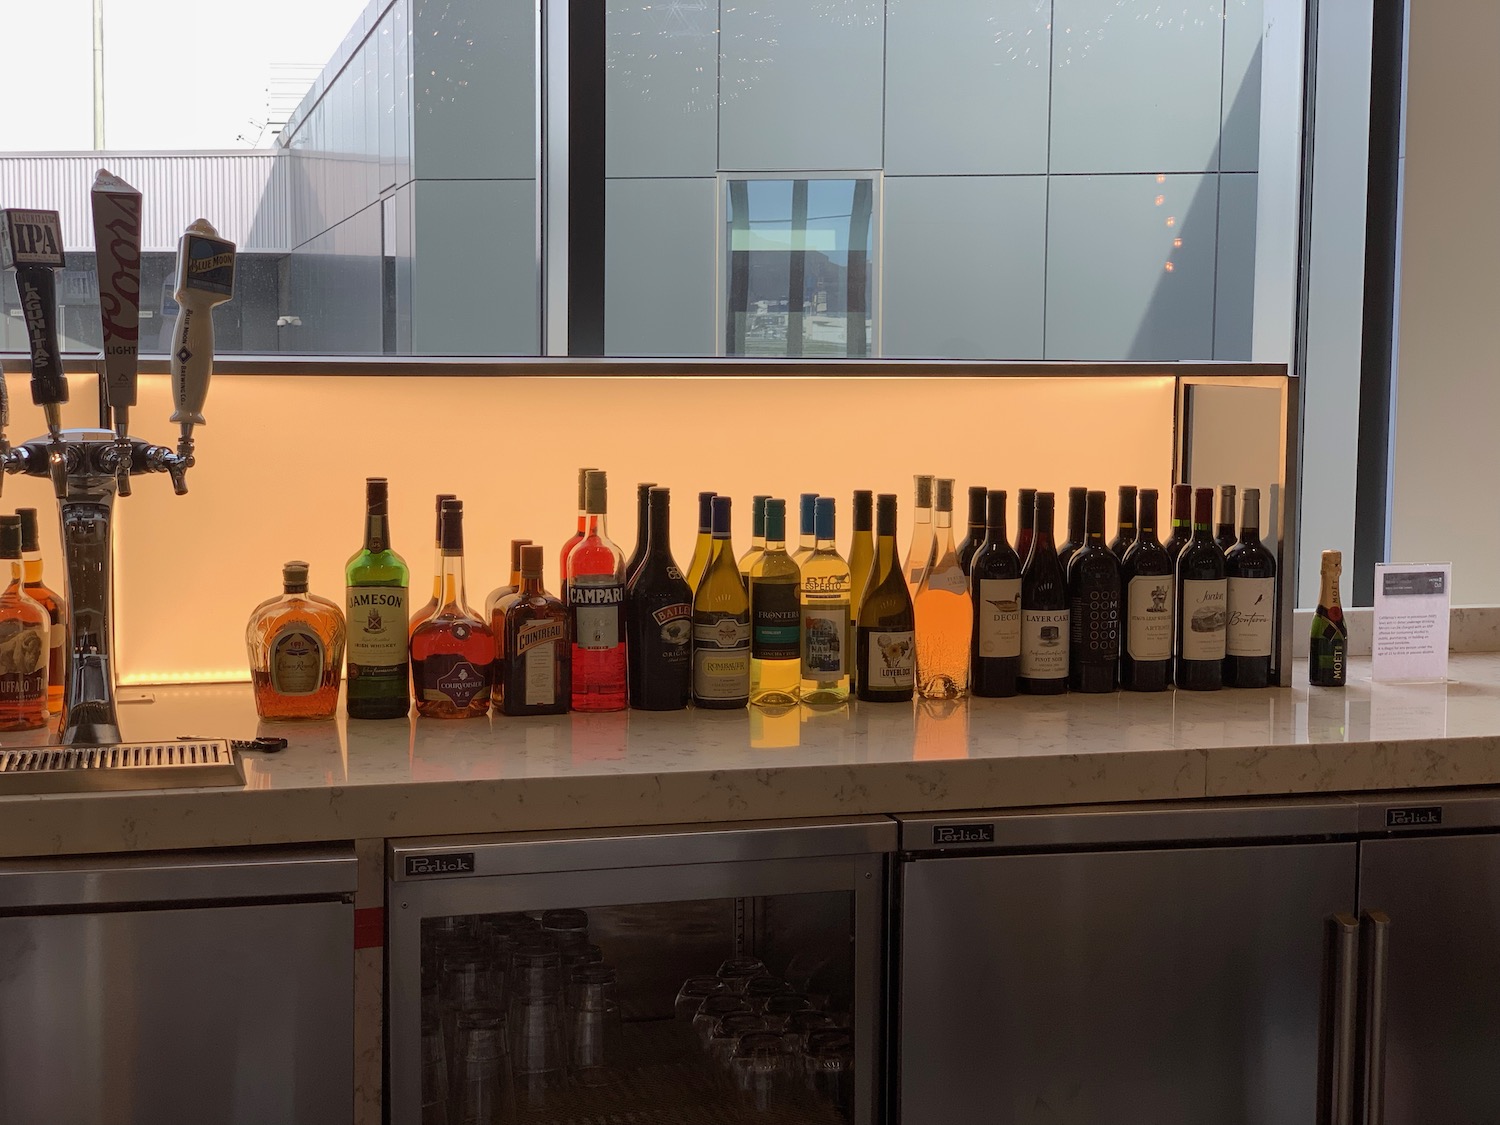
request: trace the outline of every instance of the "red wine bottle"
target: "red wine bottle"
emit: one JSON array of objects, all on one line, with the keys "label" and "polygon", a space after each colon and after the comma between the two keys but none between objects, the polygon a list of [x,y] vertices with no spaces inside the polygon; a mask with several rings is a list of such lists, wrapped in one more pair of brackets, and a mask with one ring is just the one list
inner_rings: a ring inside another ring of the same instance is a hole
[{"label": "red wine bottle", "polygon": [[1029,556],[1033,541],[1033,533],[1037,489],[1022,488],[1018,493],[1018,533],[1015,549],[1024,566]]},{"label": "red wine bottle", "polygon": [[988,697],[1010,697],[1017,693],[1021,645],[1021,561],[1007,539],[1007,492],[988,491],[985,537],[971,564],[970,589],[974,613],[971,643],[971,691],[974,695]]},{"label": "red wine bottle", "polygon": [[1071,557],[1084,544],[1087,497],[1087,489],[1082,487],[1071,487],[1069,491],[1068,526],[1067,539],[1058,549],[1059,561],[1066,573]]},{"label": "red wine bottle", "polygon": [[1018,684],[1020,692],[1030,694],[1061,694],[1067,691],[1071,632],[1067,582],[1058,558],[1053,539],[1054,497],[1051,492],[1038,492],[1035,498],[1032,548],[1023,567],[1021,597],[1021,649]]},{"label": "red wine bottle", "polygon": [[1086,540],[1069,563],[1068,573],[1071,637],[1069,649],[1069,689],[1076,692],[1107,693],[1117,690],[1120,648],[1120,562],[1105,542],[1105,510],[1106,494],[1102,491],[1091,491],[1087,493]]},{"label": "red wine bottle", "polygon": [[1260,539],[1259,489],[1247,488],[1243,494],[1242,516],[1238,542],[1228,553],[1226,559],[1227,591],[1227,627],[1224,681],[1229,687],[1262,688],[1269,685],[1276,616],[1276,560]]},{"label": "red wine bottle", "polygon": [[1137,536],[1137,487],[1130,485],[1120,486],[1116,535],[1108,547],[1118,560],[1122,561],[1126,552]]},{"label": "red wine bottle", "polygon": [[1219,492],[1219,510],[1214,539],[1225,553],[1237,545],[1235,521],[1236,485],[1221,485]]},{"label": "red wine bottle", "polygon": [[1175,599],[1175,563],[1157,537],[1158,493],[1153,489],[1144,489],[1139,492],[1138,531],[1136,540],[1127,551],[1122,566],[1122,605],[1124,625],[1121,665],[1122,687],[1133,691],[1163,691],[1172,683]]},{"label": "red wine bottle", "polygon": [[1218,690],[1222,685],[1226,638],[1227,592],[1224,554],[1213,538],[1213,489],[1197,489],[1194,498],[1193,535],[1177,560],[1177,655],[1175,675],[1177,687],[1189,690]]},{"label": "red wine bottle", "polygon": [[980,486],[971,486],[968,490],[968,526],[966,535],[959,545],[957,552],[958,562],[964,574],[969,575],[972,559],[983,541],[986,533],[986,505],[987,489]]},{"label": "red wine bottle", "polygon": [[1175,564],[1182,550],[1192,537],[1192,504],[1193,494],[1191,486],[1186,484],[1178,484],[1173,487],[1172,492],[1170,534],[1164,545],[1165,549]]}]

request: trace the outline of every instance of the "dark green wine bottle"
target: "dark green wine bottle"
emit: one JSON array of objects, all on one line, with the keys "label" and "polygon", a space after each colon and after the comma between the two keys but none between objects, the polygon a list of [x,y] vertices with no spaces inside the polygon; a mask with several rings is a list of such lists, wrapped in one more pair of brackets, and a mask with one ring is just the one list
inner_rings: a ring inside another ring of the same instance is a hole
[{"label": "dark green wine bottle", "polygon": [[410,708],[408,661],[408,614],[409,570],[403,559],[390,548],[387,481],[383,478],[367,479],[366,524],[364,544],[346,564],[347,678],[346,706],[350,717],[376,719],[406,717]]},{"label": "dark green wine bottle", "polygon": [[1312,625],[1309,653],[1309,683],[1315,686],[1345,687],[1347,672],[1347,631],[1339,598],[1339,583],[1342,565],[1341,552],[1332,550],[1322,552],[1321,569],[1321,590]]}]

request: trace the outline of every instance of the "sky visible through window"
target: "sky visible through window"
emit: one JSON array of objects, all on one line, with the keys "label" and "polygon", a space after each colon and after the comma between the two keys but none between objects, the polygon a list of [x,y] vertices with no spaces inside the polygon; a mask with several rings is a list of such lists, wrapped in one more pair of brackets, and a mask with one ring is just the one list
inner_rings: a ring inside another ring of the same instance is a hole
[{"label": "sky visible through window", "polygon": [[[229,150],[271,146],[275,138],[266,121],[294,105],[355,22],[367,0],[100,0],[103,13],[105,148],[116,151]],[[73,151],[93,149],[93,0],[0,0],[0,33],[4,39],[5,94],[0,96],[0,152]]]}]

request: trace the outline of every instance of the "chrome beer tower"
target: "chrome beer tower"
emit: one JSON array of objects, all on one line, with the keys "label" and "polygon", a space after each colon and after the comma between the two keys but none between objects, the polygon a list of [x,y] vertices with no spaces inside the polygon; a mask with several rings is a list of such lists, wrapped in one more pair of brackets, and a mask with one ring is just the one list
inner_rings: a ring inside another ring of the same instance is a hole
[{"label": "chrome beer tower", "polygon": [[141,195],[121,180],[101,170],[92,191],[103,338],[100,378],[100,426],[96,429],[62,429],[61,408],[68,400],[68,388],[58,344],[54,271],[64,266],[59,214],[54,211],[6,209],[0,228],[0,264],[14,271],[30,345],[32,402],[44,409],[47,433],[12,448],[4,435],[9,422],[8,396],[0,378],[0,483],[11,473],[51,479],[59,503],[65,566],[70,651],[59,740],[64,745],[100,745],[122,741],[116,711],[112,598],[112,520],[115,495],[129,496],[132,476],[166,472],[179,496],[187,492],[186,473],[195,463],[193,428],[200,424],[213,361],[212,307],[232,297],[235,248],[202,219],[191,224],[179,242],[175,297],[180,309],[172,338],[171,373],[175,410],[170,419],[181,426],[176,450],[148,443],[129,435],[129,408],[135,404],[140,283]]}]

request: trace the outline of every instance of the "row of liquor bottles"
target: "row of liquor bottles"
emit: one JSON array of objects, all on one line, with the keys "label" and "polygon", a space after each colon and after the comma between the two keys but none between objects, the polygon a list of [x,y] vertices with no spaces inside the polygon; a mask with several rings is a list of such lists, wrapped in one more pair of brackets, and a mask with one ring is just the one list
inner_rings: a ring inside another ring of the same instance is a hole
[{"label": "row of liquor bottles", "polygon": [[0,731],[42,729],[62,707],[67,659],[67,614],[64,599],[43,582],[37,509],[21,508],[12,515],[0,516],[0,573],[8,572],[9,581],[0,594]]}]

